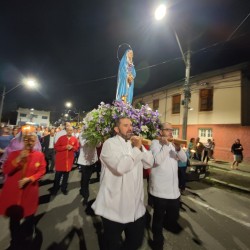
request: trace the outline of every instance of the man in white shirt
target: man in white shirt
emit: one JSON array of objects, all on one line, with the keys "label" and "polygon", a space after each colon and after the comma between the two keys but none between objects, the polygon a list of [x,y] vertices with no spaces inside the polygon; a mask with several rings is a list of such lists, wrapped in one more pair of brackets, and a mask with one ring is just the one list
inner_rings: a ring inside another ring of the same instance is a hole
[{"label": "man in white shirt", "polygon": [[[88,144],[86,139],[85,139],[81,136],[79,137],[80,147],[80,151],[77,163],[79,166],[81,170],[81,186],[80,193],[83,197],[83,206],[87,205],[89,196],[89,184],[91,176],[95,169],[95,165],[98,160],[97,152],[95,144],[94,146]],[[98,147],[102,145],[100,144],[99,143]]]},{"label": "man in white shirt", "polygon": [[142,144],[141,137],[133,136],[132,131],[132,121],[128,118],[120,118],[116,121],[115,128],[116,136],[109,139],[104,142],[100,158],[102,165],[100,184],[100,188],[96,200],[92,206],[96,214],[102,217],[104,232],[105,249],[120,249],[121,234],[124,230],[125,236],[124,249],[137,249],[141,246],[144,234],[145,218],[144,194],[143,181],[143,168],[150,168],[153,164],[153,157],[151,152],[146,150]]},{"label": "man in white shirt", "polygon": [[154,158],[154,165],[151,170],[150,177],[149,191],[153,198],[153,202],[154,210],[152,227],[153,237],[153,241],[154,249],[163,249],[164,240],[163,233],[163,224],[165,216],[167,220],[168,225],[176,226],[179,215],[179,210],[180,206],[179,202],[180,192],[178,186],[178,160],[183,162],[187,161],[187,157],[184,151],[180,146],[180,145],[169,142],[169,140],[173,138],[172,133],[173,129],[171,123],[164,123],[161,127],[160,134],[161,136],[159,140],[153,140],[150,148],[153,154]]}]

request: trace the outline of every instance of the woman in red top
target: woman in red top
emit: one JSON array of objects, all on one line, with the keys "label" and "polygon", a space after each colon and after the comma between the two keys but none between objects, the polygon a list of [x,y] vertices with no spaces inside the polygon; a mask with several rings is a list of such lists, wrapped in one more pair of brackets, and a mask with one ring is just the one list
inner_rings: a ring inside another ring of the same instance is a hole
[{"label": "woman in red top", "polygon": [[34,215],[38,206],[39,190],[38,180],[44,175],[46,164],[44,156],[41,152],[32,150],[38,137],[33,133],[28,133],[31,131],[25,131],[23,138],[24,144],[24,148],[21,150],[15,151],[10,154],[3,166],[3,171],[7,178],[0,195],[0,214],[10,217],[11,248],[16,249],[20,244],[20,240],[24,237],[20,235],[20,220],[25,217],[27,228],[26,236],[32,236],[34,229]]}]

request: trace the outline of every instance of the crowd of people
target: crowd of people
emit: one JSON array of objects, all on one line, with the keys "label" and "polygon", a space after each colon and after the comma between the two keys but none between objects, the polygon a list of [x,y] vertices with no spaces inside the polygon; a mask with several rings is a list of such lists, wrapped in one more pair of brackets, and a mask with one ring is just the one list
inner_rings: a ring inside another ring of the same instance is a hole
[{"label": "crowd of people", "polygon": [[215,141],[211,139],[207,139],[207,143],[204,144],[201,142],[199,137],[195,138],[192,137],[189,142],[188,145],[188,153],[190,157],[190,158],[205,162],[207,164],[210,159],[214,159],[214,155],[213,157],[215,145]]},{"label": "crowd of people", "polygon": [[[114,129],[115,136],[106,140],[103,144],[89,145],[87,140],[82,135],[81,130],[73,127],[68,123],[58,128],[37,128],[27,125],[20,128],[15,127],[11,129],[7,127],[2,128],[0,139],[1,164],[1,170],[5,180],[0,196],[0,214],[10,217],[11,249],[18,249],[22,240],[32,241],[34,234],[34,215],[38,207],[39,189],[39,179],[46,173],[54,173],[54,184],[50,191],[52,198],[56,196],[60,189],[63,195],[68,195],[68,178],[74,164],[78,165],[81,176],[80,189],[79,191],[83,198],[83,206],[88,205],[90,179],[93,172],[101,168],[101,177],[98,170],[97,177],[100,181],[100,187],[95,202],[91,205],[94,212],[102,218],[104,233],[104,249],[138,249],[142,244],[146,220],[145,216],[146,210],[144,202],[143,169],[149,169],[148,196],[150,203],[154,210],[153,215],[152,228],[153,238],[150,246],[154,249],[163,249],[164,242],[163,231],[163,224],[167,222],[167,226],[174,228],[178,226],[177,221],[179,216],[180,202],[180,196],[185,187],[185,174],[188,163],[188,159],[192,158],[202,160],[207,163],[213,156],[215,144],[213,140],[208,139],[206,144],[201,143],[199,138],[191,138],[186,149],[176,143],[171,142],[173,129],[171,124],[166,122],[161,125],[158,139],[152,141],[150,148],[145,148],[141,137],[133,135],[133,129],[131,120],[125,117],[117,118]],[[242,153],[243,149],[238,138],[232,146],[234,157],[233,165],[237,166],[243,157]],[[26,224],[25,238],[21,229],[21,218]],[[125,237],[123,241],[121,236],[124,231]]]}]

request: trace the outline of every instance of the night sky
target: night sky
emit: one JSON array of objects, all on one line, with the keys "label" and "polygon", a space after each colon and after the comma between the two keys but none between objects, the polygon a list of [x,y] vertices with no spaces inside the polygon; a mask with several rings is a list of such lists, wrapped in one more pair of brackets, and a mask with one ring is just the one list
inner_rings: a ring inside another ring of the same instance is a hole
[{"label": "night sky", "polygon": [[[75,108],[87,111],[96,107],[101,101],[110,102],[114,101],[116,90],[116,75],[118,70],[117,49],[120,44],[126,43],[130,44],[134,51],[134,61],[137,74],[135,81],[135,96],[184,78],[185,74],[185,69],[177,43],[173,34],[172,27],[177,31],[184,51],[186,51],[188,41],[190,41],[192,53],[191,66],[191,76],[210,70],[232,65],[250,60],[250,16],[246,19],[230,40],[226,41],[250,12],[250,0],[179,0],[165,1],[170,4],[168,17],[160,22],[154,19],[154,10],[159,2],[151,0],[128,0],[124,1],[114,0],[99,1],[73,0],[1,0],[0,5],[0,85],[10,89],[18,84],[23,77],[32,76],[39,80],[40,88],[36,91],[29,91],[21,86],[6,96],[4,107],[5,118],[7,112],[23,107],[47,110],[51,110],[54,117],[63,111],[65,101],[69,100],[73,102]],[[119,56],[121,57],[126,47],[120,47]]]}]

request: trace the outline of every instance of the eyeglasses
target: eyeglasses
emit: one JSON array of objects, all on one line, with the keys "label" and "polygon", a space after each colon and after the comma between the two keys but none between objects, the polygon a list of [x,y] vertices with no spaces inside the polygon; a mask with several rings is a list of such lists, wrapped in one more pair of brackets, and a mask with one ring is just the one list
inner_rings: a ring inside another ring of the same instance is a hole
[{"label": "eyeglasses", "polygon": [[174,131],[174,129],[164,128],[166,129],[161,129],[162,131],[166,130],[164,131],[169,131],[170,132]]}]

